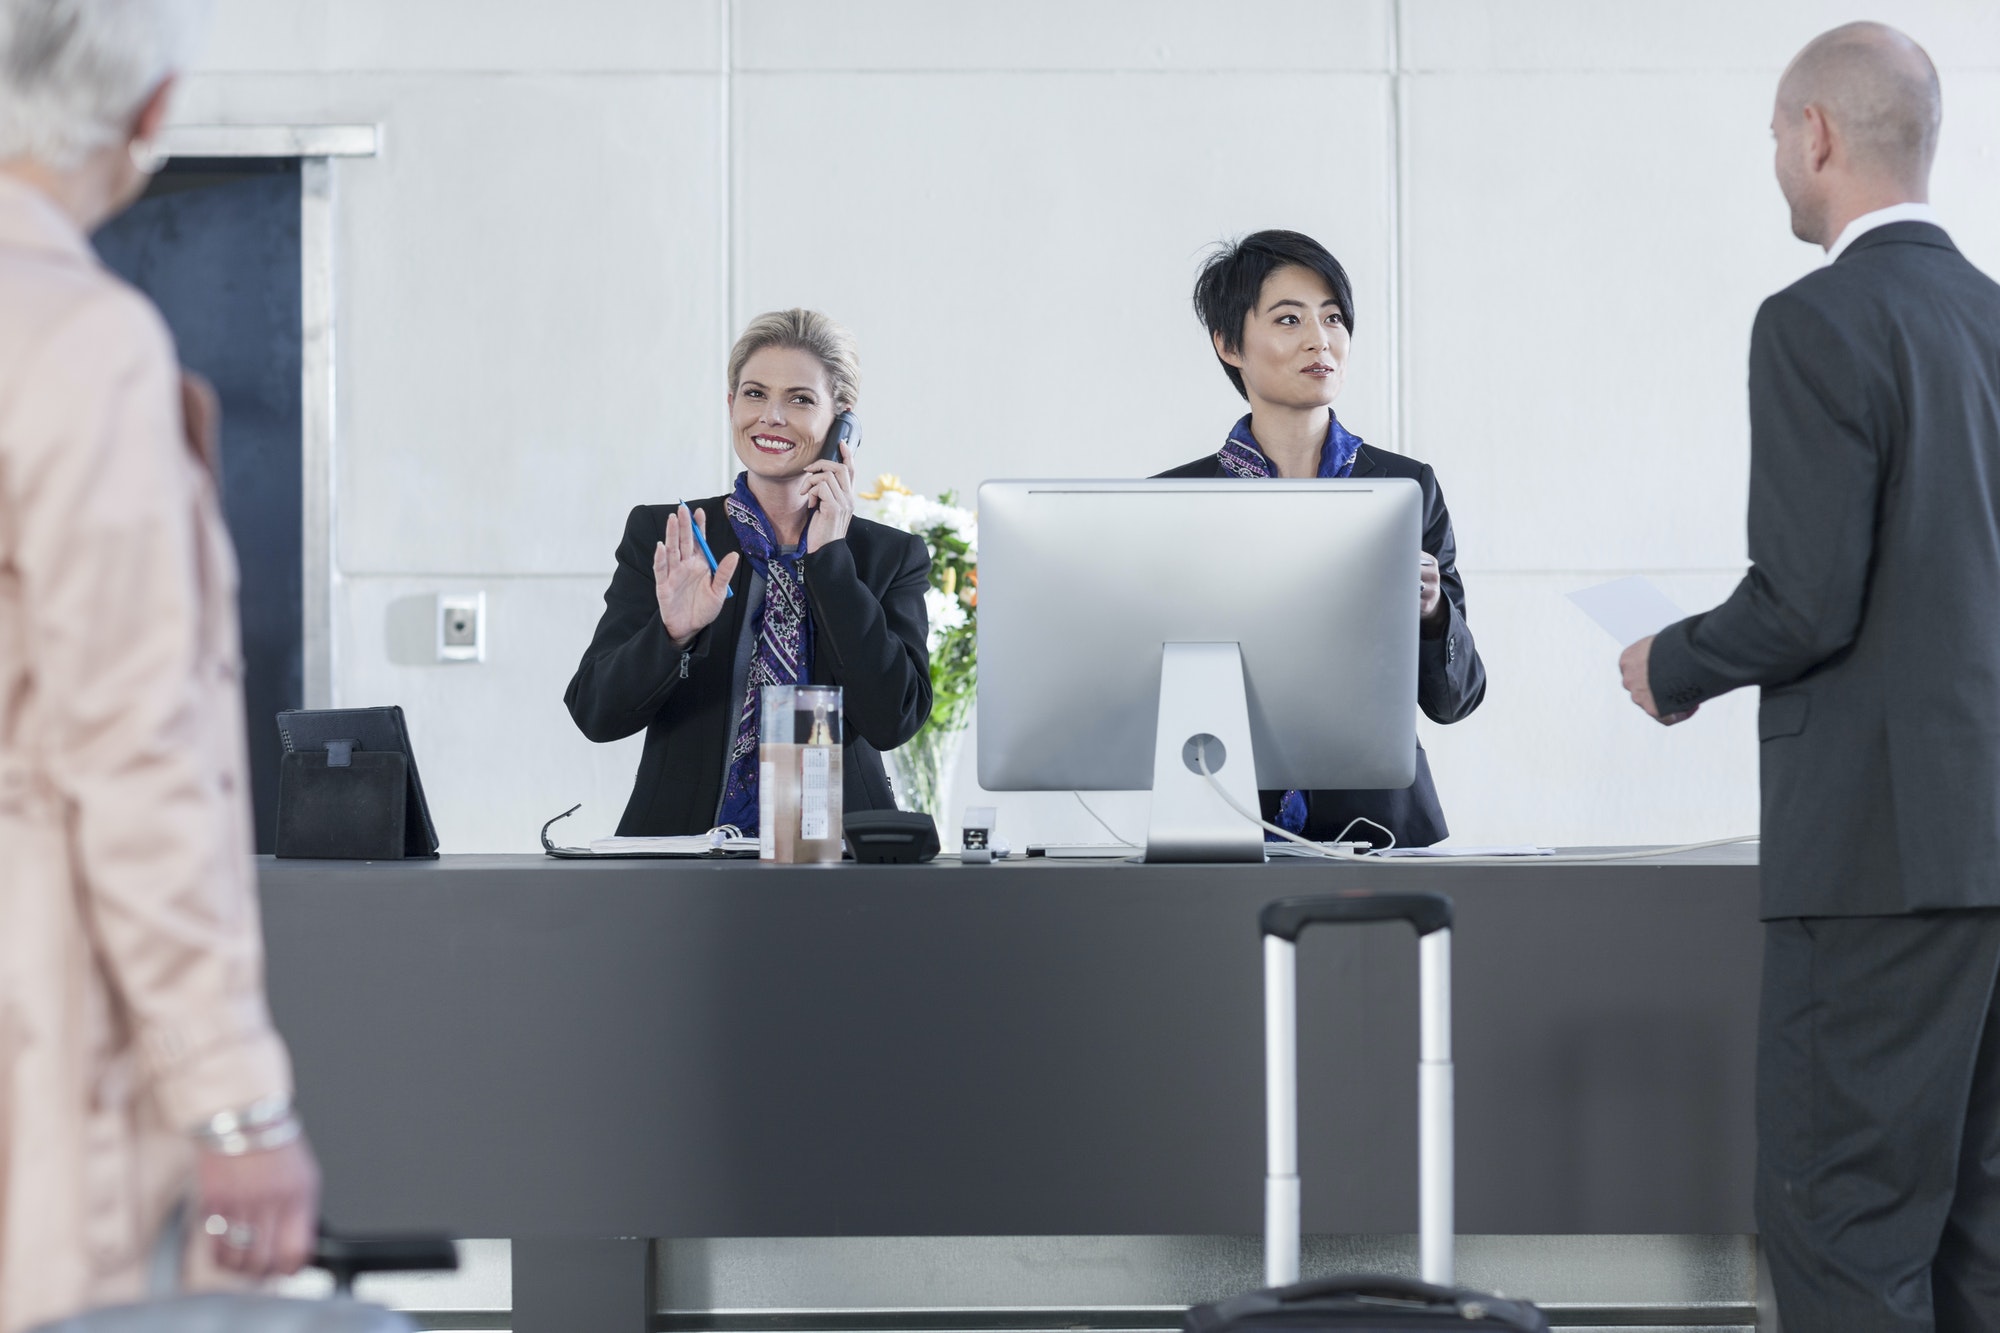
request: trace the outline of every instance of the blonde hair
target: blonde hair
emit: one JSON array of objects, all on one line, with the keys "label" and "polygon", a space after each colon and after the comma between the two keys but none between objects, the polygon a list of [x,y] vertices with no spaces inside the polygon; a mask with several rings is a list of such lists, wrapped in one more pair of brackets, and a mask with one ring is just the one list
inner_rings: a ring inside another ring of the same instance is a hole
[{"label": "blonde hair", "polygon": [[851,409],[858,401],[860,375],[856,343],[850,332],[822,313],[801,308],[763,313],[751,321],[733,347],[728,364],[729,385],[733,394],[749,358],[759,351],[772,347],[795,348],[809,353],[821,362],[829,379],[832,396],[838,408]]}]

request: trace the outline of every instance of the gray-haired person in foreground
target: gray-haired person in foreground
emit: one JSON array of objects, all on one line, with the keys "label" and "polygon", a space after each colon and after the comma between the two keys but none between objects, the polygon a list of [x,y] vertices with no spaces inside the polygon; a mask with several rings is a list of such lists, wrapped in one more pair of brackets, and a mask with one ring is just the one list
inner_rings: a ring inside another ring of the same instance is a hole
[{"label": "gray-haired person in foreground", "polygon": [[1634,702],[1664,723],[1682,721],[1704,701],[1744,685],[1761,685],[1762,907],[1766,930],[1757,1094],[1759,1226],[1787,1333],[2000,1330],[2000,793],[2000,288],[1962,257],[1925,202],[1942,107],[1936,73],[1924,51],[1895,29],[1858,22],[1815,38],[1782,76],[1775,107],[1776,169],[1797,237],[1826,247],[1830,262],[1763,303],[1750,340],[1750,571],[1725,603],[1629,648],[1620,663]]},{"label": "gray-haired person in foreground", "polygon": [[199,13],[199,0],[0,0],[0,1333],[144,1294],[144,1268],[174,1204],[189,1203],[200,1243],[188,1257],[190,1287],[295,1270],[313,1246],[319,1178],[291,1107],[291,1068],[266,1009],[249,821],[233,556],[213,479],[218,422],[212,392],[180,371],[169,335],[152,305],[97,264],[85,236],[139,195]]}]

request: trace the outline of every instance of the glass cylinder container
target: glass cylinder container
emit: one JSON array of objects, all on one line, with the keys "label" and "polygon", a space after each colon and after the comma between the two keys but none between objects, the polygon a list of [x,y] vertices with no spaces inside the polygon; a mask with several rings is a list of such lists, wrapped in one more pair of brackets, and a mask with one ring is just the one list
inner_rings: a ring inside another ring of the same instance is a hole
[{"label": "glass cylinder container", "polygon": [[832,685],[767,686],[761,690],[759,797],[760,859],[781,863],[839,862],[842,854],[844,788],[842,690]]}]

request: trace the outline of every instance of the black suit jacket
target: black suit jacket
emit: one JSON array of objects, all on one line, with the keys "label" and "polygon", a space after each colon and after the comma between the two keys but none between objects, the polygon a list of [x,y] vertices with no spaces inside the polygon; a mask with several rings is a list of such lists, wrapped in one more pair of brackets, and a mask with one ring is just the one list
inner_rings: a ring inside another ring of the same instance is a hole
[{"label": "black suit jacket", "polygon": [[[1470,715],[1483,700],[1487,679],[1466,618],[1463,582],[1455,564],[1456,546],[1448,511],[1431,467],[1408,457],[1362,445],[1351,473],[1355,479],[1386,476],[1415,479],[1422,489],[1424,550],[1437,558],[1446,613],[1443,622],[1420,638],[1418,661],[1418,701],[1423,712],[1434,721],[1446,725]],[[1405,789],[1307,791],[1308,815],[1304,836],[1326,841],[1341,837],[1355,819],[1364,817],[1393,831],[1398,846],[1427,846],[1446,838],[1448,830],[1424,750],[1418,745],[1415,783]],[[1214,454],[1157,475],[1167,478],[1207,478],[1227,476]],[[1348,840],[1386,843],[1380,833],[1363,824],[1344,834]],[[1283,792],[1261,792],[1265,819],[1275,822]]]},{"label": "black suit jacket", "polygon": [[[741,560],[731,582],[736,594],[683,651],[674,648],[659,615],[651,562],[672,505],[639,505],[630,514],[598,627],[564,699],[579,729],[592,741],[609,742],[645,729],[646,738],[634,789],[617,830],[625,836],[700,833],[713,826],[721,794],[725,754],[733,736],[740,699],[733,697],[735,650],[749,596],[751,563]],[[844,687],[844,800],[847,811],[896,808],[879,753],[908,741],[928,718],[931,706],[924,593],[929,584],[929,555],[921,538],[856,517],[844,539],[828,543],[803,559],[804,580],[814,629],[811,681]],[[694,502],[705,513],[707,538],[718,560],[740,548],[723,508],[725,496]]]},{"label": "black suit jacket", "polygon": [[1762,906],[1765,917],[1897,914],[1927,909],[2000,906],[2000,288],[1965,260],[1938,226],[1904,221],[1863,233],[1839,258],[1765,301],[1753,326],[1750,359],[1751,471],[1748,521],[1749,571],[1725,604],[1661,631],[1650,653],[1650,684],[1663,711],[1679,711],[1743,685],[1761,685]]}]

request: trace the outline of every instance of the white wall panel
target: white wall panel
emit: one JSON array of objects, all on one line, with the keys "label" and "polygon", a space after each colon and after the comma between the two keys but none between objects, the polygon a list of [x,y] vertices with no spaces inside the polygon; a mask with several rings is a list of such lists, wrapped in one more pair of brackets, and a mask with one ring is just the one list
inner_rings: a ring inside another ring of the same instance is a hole
[{"label": "white wall panel", "polygon": [[1931,196],[1958,248],[1990,275],[2000,279],[2000,73],[1946,70],[1941,75],[1945,112]]},{"label": "white wall panel", "polygon": [[[1758,827],[1756,691],[1742,691],[1704,705],[1693,719],[1672,728],[1663,727],[1633,706],[1618,680],[1619,646],[1564,596],[1599,580],[1597,575],[1546,574],[1481,576],[1468,570],[1471,624],[1489,675],[1489,696],[1474,716],[1451,726],[1419,725],[1455,841],[1464,844],[1527,842],[1562,845],[1684,842],[1754,833]],[[1737,575],[1663,574],[1655,580],[1688,613],[1706,610],[1728,596]]]},{"label": "white wall panel", "polygon": [[1886,22],[1905,30],[1943,66],[2000,66],[2000,7],[1977,0],[1894,0],[1862,6],[1845,0],[1698,0],[1666,6],[1625,0],[1401,0],[1405,68],[1417,70],[1763,71],[1775,75],[1806,42],[1822,31],[1860,18]]},{"label": "white wall panel", "polygon": [[1791,238],[1785,206],[1771,175],[1764,74],[1619,75],[1417,77],[1409,91],[1406,333],[1409,451],[1437,466],[1458,527],[1468,569],[1718,569],[1742,560],[1748,449],[1746,371],[1749,330],[1758,302],[1818,263],[1818,251]]},{"label": "white wall panel", "polygon": [[338,164],[339,366],[338,557],[345,572],[582,573],[599,569],[631,504],[712,492],[721,480],[723,360],[719,79],[703,75],[616,78],[347,76],[337,81],[209,75],[194,82],[181,119],[282,119],[294,115],[383,122],[384,154]]},{"label": "white wall panel", "polygon": [[997,5],[964,0],[735,0],[735,62],[739,68],[755,70],[1360,70],[1385,69],[1389,55],[1391,0],[1230,0],[1153,0],[1139,5],[1098,0],[1019,0]]},{"label": "white wall panel", "polygon": [[1286,226],[1314,233],[1341,256],[1355,280],[1360,336],[1341,414],[1361,436],[1388,441],[1390,350],[1383,333],[1389,292],[1387,81],[1377,76],[1295,75],[1340,132],[1244,135],[1239,110],[1271,95],[1270,80],[1238,75],[744,75],[737,80],[734,166],[736,323],[763,309],[800,304],[822,308],[855,330],[863,358],[864,476],[894,470],[919,491],[970,490],[989,476],[1146,475],[1216,449],[1242,408],[1189,305],[1193,276],[1210,242],[1263,227]]},{"label": "white wall panel", "polygon": [[200,73],[313,70],[325,69],[330,47],[329,0],[212,0],[210,21],[194,67]]},{"label": "white wall panel", "polygon": [[[558,841],[573,844],[612,833],[632,788],[641,739],[594,746],[577,731],[563,703],[563,693],[597,622],[610,567],[602,578],[442,580],[421,578],[361,578],[341,586],[337,612],[343,649],[338,705],[401,704],[444,852],[537,851],[540,824],[581,801],[583,809],[557,827]],[[477,664],[416,664],[396,642],[417,600],[438,592],[486,591],[488,660]]]},{"label": "white wall panel", "polygon": [[212,35],[199,66],[204,72],[349,71],[574,72],[587,71],[716,71],[721,65],[724,0],[568,0],[560,5],[526,0],[217,0]]}]

